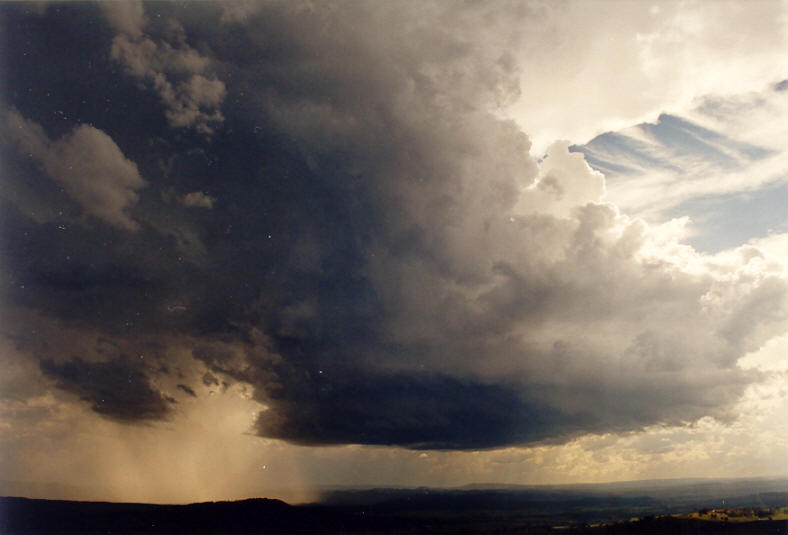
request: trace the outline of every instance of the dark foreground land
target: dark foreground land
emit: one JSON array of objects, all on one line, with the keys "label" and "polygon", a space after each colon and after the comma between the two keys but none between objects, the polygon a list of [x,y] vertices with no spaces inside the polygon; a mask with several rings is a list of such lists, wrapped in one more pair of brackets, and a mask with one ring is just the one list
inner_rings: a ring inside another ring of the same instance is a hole
[{"label": "dark foreground land", "polygon": [[788,534],[788,491],[776,491],[788,483],[762,482],[684,482],[669,484],[663,482],[569,487],[500,487],[457,489],[335,489],[325,493],[320,503],[294,506],[278,500],[254,499],[232,502],[214,502],[186,505],[162,505],[36,500],[12,497],[0,498],[0,535],[53,534],[107,535],[178,534],[248,535],[255,534],[469,534],[542,534],[563,535],[590,534],[645,535],[668,534],[773,535]]}]

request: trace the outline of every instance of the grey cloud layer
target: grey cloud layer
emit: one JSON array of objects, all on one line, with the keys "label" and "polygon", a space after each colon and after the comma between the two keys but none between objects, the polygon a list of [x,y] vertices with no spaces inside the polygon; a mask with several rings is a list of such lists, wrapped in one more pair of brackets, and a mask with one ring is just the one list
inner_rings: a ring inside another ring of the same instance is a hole
[{"label": "grey cloud layer", "polygon": [[[25,292],[8,290],[16,306],[35,308],[80,328],[92,328],[129,346],[152,342],[192,347],[193,364],[206,389],[230,380],[251,384],[255,399],[266,405],[255,425],[259,434],[305,444],[367,443],[423,448],[482,448],[567,438],[589,431],[625,431],[656,423],[685,423],[707,415],[723,417],[755,376],[736,367],[736,359],[785,326],[786,287],[782,279],[755,273],[741,264],[691,270],[646,251],[648,228],[600,202],[605,182],[563,143],[553,145],[542,163],[530,157],[528,136],[494,113],[498,104],[516,97],[519,73],[506,45],[518,42],[518,20],[539,15],[518,4],[327,4],[264,3],[223,16],[218,5],[203,4],[188,13],[168,4],[145,6],[166,21],[158,30],[183,36],[180,52],[165,47],[159,34],[144,38],[132,31],[154,13],[112,15],[117,35],[103,36],[107,54],[120,59],[133,75],[152,80],[179,60],[210,61],[225,86],[196,88],[214,100],[195,100],[198,113],[219,112],[225,121],[188,122],[213,126],[213,136],[184,142],[170,129],[154,142],[124,145],[123,153],[150,163],[137,210],[149,227],[122,245],[82,239],[82,263],[96,265],[74,283],[74,271],[55,258],[29,265],[21,260],[26,244],[5,247]],[[94,406],[104,386],[88,377],[110,375],[127,364],[106,358],[53,360],[40,356],[44,373]],[[166,399],[130,370],[136,388],[122,391],[113,417],[128,420],[120,407],[137,405],[140,419],[168,415]],[[12,226],[49,243],[56,230],[21,217]],[[136,284],[145,294],[115,309],[98,304],[124,295]],[[200,395],[201,387],[180,383],[181,396]],[[185,84],[203,70],[184,67]],[[130,117],[128,128],[142,129],[144,119]],[[168,115],[175,109],[155,86]]]}]

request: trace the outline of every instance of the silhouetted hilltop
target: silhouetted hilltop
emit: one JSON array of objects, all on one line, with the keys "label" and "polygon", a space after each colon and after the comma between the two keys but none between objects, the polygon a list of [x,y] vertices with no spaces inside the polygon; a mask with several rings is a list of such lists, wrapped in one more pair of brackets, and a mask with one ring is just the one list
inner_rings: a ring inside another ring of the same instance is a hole
[{"label": "silhouetted hilltop", "polygon": [[234,502],[214,502],[185,505],[158,505],[123,503],[58,501],[8,497],[0,499],[0,525],[3,534],[24,533],[215,533],[223,532],[242,533],[279,533],[276,527],[297,525],[304,515],[294,512],[293,507],[279,500],[265,499],[252,499]]},{"label": "silhouetted hilltop", "polygon": [[616,534],[648,535],[660,533],[727,535],[780,535],[786,532],[785,520],[764,520],[756,522],[713,522],[689,516],[677,518],[666,515],[693,512],[701,509],[787,507],[788,493],[780,490],[786,481],[745,481],[669,482],[649,486],[648,482],[593,486],[436,489],[424,488],[328,489],[319,503],[293,506],[275,499],[254,499],[232,502],[211,502],[186,505],[150,505],[146,504],[36,500],[24,498],[0,498],[0,532],[4,535],[88,535],[201,534],[224,535],[292,535],[311,534],[330,535],[415,534],[428,533],[432,535],[537,534],[571,535],[586,533],[597,535]]},{"label": "silhouetted hilltop", "polygon": [[591,527],[582,527],[554,530],[556,535],[685,535],[785,535],[788,531],[788,524],[784,521],[769,521],[733,523],[714,522],[668,517],[646,519],[635,522],[624,522],[601,526]]}]

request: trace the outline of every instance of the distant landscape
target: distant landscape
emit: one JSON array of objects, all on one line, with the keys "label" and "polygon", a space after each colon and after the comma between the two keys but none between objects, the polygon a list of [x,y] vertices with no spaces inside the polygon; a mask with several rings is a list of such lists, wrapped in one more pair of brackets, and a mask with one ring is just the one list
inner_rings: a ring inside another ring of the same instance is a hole
[{"label": "distant landscape", "polygon": [[450,533],[563,533],[786,533],[788,522],[788,479],[700,479],[696,480],[668,480],[561,486],[474,485],[460,488],[327,488],[317,503],[292,505],[280,500],[262,498],[228,502],[212,502],[184,505],[164,505],[46,500],[12,497],[1,498],[0,531],[7,535],[57,533],[99,534],[104,533],[138,535],[148,533],[264,534],[347,533],[371,534]]}]

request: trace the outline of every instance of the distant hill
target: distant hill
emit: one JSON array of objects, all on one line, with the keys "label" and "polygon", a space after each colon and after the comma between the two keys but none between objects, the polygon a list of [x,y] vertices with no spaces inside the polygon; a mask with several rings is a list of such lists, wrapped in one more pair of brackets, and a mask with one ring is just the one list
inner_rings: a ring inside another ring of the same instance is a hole
[{"label": "distant hill", "polygon": [[788,524],[784,521],[766,521],[743,523],[729,523],[713,522],[667,517],[641,520],[636,522],[625,522],[608,525],[592,527],[583,527],[554,530],[555,534],[568,535],[695,535],[785,535],[788,531]]},{"label": "distant hill", "polygon": [[[254,499],[231,502],[211,502],[186,505],[170,505],[42,500],[13,497],[0,498],[0,532],[4,535],[88,535],[201,534],[224,535],[279,534],[359,535],[428,533],[432,535],[530,534],[573,535],[577,533],[602,533],[641,534],[661,533],[740,534],[785,534],[785,521],[728,524],[664,516],[718,507],[788,507],[788,480],[755,480],[690,480],[540,487],[487,486],[450,489],[411,488],[342,488],[325,490],[319,503],[294,506],[274,499]],[[649,518],[632,523],[631,518]]]},{"label": "distant hill", "polygon": [[276,528],[298,526],[304,515],[294,513],[292,506],[278,500],[256,499],[233,502],[202,503],[187,505],[158,505],[123,503],[57,501],[7,497],[0,499],[0,531],[4,534],[43,533],[78,533],[82,534],[131,533],[283,533]]},{"label": "distant hill", "polygon": [[[648,507],[651,513],[681,512],[722,505],[725,499],[729,506],[779,506],[788,492],[788,478],[712,479],[690,479],[653,480],[591,484],[555,485],[523,485],[477,484],[447,489],[425,488],[346,488],[336,487],[323,490],[320,503],[335,506],[350,506],[373,505],[404,509],[416,509],[444,504],[480,505],[486,508],[505,509],[531,506],[567,508],[573,505],[593,507]],[[765,495],[775,503],[764,503]]]}]

